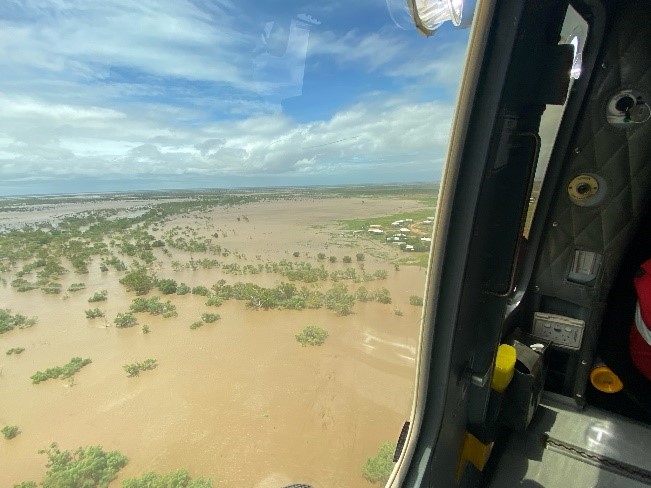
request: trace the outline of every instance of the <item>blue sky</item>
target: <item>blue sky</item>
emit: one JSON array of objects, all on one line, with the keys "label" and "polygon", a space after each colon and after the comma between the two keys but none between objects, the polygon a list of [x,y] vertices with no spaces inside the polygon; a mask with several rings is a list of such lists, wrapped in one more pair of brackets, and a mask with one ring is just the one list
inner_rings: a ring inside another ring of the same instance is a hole
[{"label": "blue sky", "polygon": [[[431,38],[421,36],[395,13],[392,19],[386,0],[324,1],[133,0],[25,0],[0,3],[0,195],[141,189],[431,181],[440,177],[469,32],[445,26]],[[403,0],[389,0],[401,8]]]}]

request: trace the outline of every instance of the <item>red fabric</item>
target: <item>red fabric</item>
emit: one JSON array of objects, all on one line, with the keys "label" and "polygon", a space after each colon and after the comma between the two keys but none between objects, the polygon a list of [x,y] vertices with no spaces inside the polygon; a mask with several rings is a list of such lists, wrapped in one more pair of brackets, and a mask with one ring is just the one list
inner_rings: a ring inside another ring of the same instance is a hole
[{"label": "red fabric", "polygon": [[651,380],[651,348],[640,334],[634,324],[630,329],[629,340],[629,350],[632,360],[636,367],[647,379]]},{"label": "red fabric", "polygon": [[[636,290],[641,316],[647,328],[651,331],[651,259],[643,263],[641,266],[642,273],[634,278],[634,285]],[[634,322],[631,328],[629,336],[629,351],[633,362],[637,368],[647,379],[651,380],[651,347],[639,333]]]}]

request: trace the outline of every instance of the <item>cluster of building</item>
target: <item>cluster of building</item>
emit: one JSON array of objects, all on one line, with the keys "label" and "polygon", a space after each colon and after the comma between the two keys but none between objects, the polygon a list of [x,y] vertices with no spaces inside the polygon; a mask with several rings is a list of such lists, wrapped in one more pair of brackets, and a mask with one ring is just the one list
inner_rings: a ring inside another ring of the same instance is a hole
[{"label": "cluster of building", "polygon": [[[414,245],[406,244],[407,239],[409,238],[412,232],[412,230],[406,226],[413,223],[413,219],[403,219],[392,222],[391,226],[399,228],[394,230],[392,234],[386,237],[386,242],[399,245],[405,244],[403,248],[406,251],[415,251]],[[373,235],[383,235],[387,234],[380,224],[372,224],[368,226],[367,232]],[[429,225],[433,224],[434,217],[429,217],[421,222],[423,224]],[[419,241],[426,242],[431,242],[431,237],[421,237]],[[355,233],[362,232],[360,231],[355,231]]]}]

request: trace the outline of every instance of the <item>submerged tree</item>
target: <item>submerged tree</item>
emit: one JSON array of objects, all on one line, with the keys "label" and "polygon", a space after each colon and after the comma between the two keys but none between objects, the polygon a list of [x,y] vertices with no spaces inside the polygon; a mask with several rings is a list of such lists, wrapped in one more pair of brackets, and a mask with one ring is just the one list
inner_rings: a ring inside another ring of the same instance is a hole
[{"label": "submerged tree", "polygon": [[46,475],[42,482],[42,488],[107,488],[112,480],[116,478],[117,474],[128,462],[128,458],[117,451],[105,452],[101,446],[80,447],[73,451],[61,451],[56,443],[52,443],[48,449],[39,451],[40,455],[45,453],[48,459]]},{"label": "submerged tree", "polygon": [[134,291],[138,295],[145,295],[155,286],[156,282],[155,278],[149,275],[146,269],[141,267],[139,267],[131,270],[123,277],[119,280],[120,284],[124,285],[128,291]]},{"label": "submerged tree", "polygon": [[387,442],[381,445],[376,455],[372,458],[368,458],[362,469],[362,473],[365,478],[372,483],[377,483],[382,485],[386,484],[394,466],[393,457],[396,447],[396,445],[390,442]]},{"label": "submerged tree", "polygon": [[200,478],[193,480],[185,468],[165,474],[159,474],[152,471],[145,474],[137,478],[125,479],[122,484],[122,488],[212,488],[213,484],[211,480],[206,478]]}]

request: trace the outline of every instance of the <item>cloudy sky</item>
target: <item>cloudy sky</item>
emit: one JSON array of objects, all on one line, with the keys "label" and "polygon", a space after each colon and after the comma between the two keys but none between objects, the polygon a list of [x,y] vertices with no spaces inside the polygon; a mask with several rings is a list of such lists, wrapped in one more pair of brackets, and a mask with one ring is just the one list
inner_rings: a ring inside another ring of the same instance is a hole
[{"label": "cloudy sky", "polygon": [[432,39],[417,34],[397,9],[388,9],[386,0],[280,0],[276,1],[222,0],[3,0],[0,4],[0,195],[168,188],[339,184],[437,180],[440,176],[469,31],[444,26]]}]

